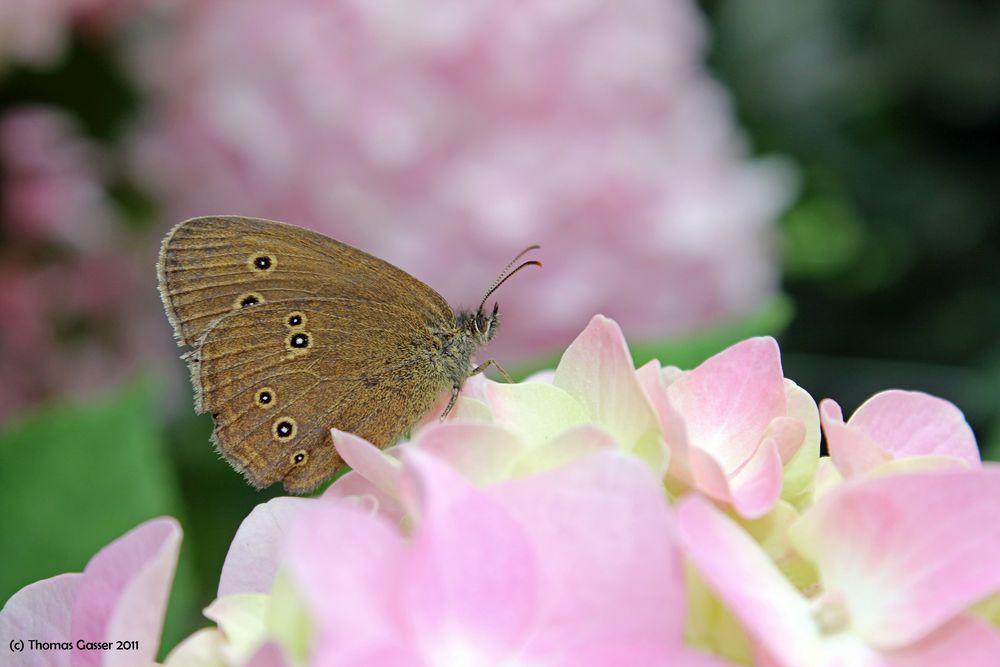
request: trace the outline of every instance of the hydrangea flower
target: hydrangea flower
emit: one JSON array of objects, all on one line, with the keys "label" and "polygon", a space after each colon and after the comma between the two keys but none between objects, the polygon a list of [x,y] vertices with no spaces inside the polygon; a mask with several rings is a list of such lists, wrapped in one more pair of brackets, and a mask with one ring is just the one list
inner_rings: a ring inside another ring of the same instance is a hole
[{"label": "hydrangea flower", "polygon": [[[168,654],[164,667],[290,667],[522,665],[761,665],[767,667],[927,667],[939,665],[993,665],[1000,654],[1000,569],[994,556],[1000,549],[1000,466],[980,463],[971,433],[955,405],[923,394],[890,390],[872,398],[845,424],[832,400],[822,402],[832,457],[818,458],[818,415],[812,398],[782,375],[776,342],[765,337],[743,341],[688,372],[654,363],[635,370],[617,324],[598,315],[567,350],[557,369],[512,387],[473,378],[458,402],[453,420],[429,424],[387,454],[349,433],[334,432],[336,446],[355,468],[317,498],[275,497],[254,509],[238,529],[222,570],[216,599],[203,613],[214,624],[191,635]],[[66,575],[30,585],[10,599],[0,616],[0,641],[39,633],[54,637],[107,637],[127,631],[154,652],[179,538],[176,523],[162,518],[141,526],[97,554],[82,575]],[[37,665],[113,664],[116,656],[98,651],[71,656],[50,651],[33,654]]]},{"label": "hydrangea flower", "polygon": [[891,461],[900,461],[902,465],[965,465],[975,467],[981,466],[979,451],[972,431],[961,412],[950,402],[919,392],[890,390],[876,394],[859,407],[845,424],[839,404],[831,399],[824,400],[821,405],[823,427],[831,459],[843,476],[850,477],[870,471]]},{"label": "hydrangea flower", "polygon": [[[688,665],[680,645],[684,605],[680,571],[672,536],[671,514],[653,473],[634,458],[613,453],[591,455],[547,473],[515,479],[480,491],[430,455],[413,449],[403,455],[404,488],[416,522],[405,540],[386,519],[342,504],[318,503],[293,526],[288,549],[291,570],[317,620],[317,660],[326,664],[411,664],[415,665],[500,664],[592,665],[647,664],[660,659]],[[584,516],[603,530],[591,531],[579,519]]]},{"label": "hydrangea flower", "polygon": [[682,542],[693,563],[756,640],[762,662],[787,667],[855,666],[992,665],[1000,653],[1000,636],[996,628],[966,613],[971,604],[1000,590],[1000,571],[994,557],[1000,547],[1000,524],[994,518],[1000,498],[1000,468],[950,470],[882,476],[841,484],[792,525],[790,535],[800,553],[814,563],[819,573],[819,588],[807,596],[792,586],[749,535],[703,499],[695,496],[683,499],[678,512]]},{"label": "hydrangea flower", "polygon": [[656,406],[671,453],[670,477],[683,488],[691,488],[733,506],[743,517],[756,518],[766,513],[784,492],[789,500],[800,500],[809,485],[819,454],[819,424],[815,403],[807,393],[792,382],[783,378],[778,345],[771,337],[746,340],[722,351],[686,374],[674,368],[661,369],[655,360],[639,371],[643,385]]}]

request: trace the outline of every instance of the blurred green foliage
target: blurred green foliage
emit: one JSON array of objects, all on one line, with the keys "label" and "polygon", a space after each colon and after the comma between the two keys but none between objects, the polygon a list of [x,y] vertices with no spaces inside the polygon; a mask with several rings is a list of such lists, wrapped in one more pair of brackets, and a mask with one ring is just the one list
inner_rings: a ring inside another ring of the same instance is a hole
[{"label": "blurred green foliage", "polygon": [[2,73],[3,78],[0,87],[0,111],[25,105],[47,105],[56,107],[74,116],[84,133],[94,138],[110,141],[121,137],[127,130],[139,108],[139,98],[114,56],[114,43],[95,39],[85,39],[76,34],[68,46],[65,56],[52,64],[41,67],[16,66]]},{"label": "blurred green foliage", "polygon": [[[176,516],[187,527],[178,493],[178,485],[154,407],[153,394],[147,384],[138,381],[103,399],[76,405],[50,406],[5,427],[0,436],[0,506],[5,508],[3,529],[0,533],[0,550],[4,555],[4,566],[0,571],[0,599],[5,600],[26,584],[65,572],[79,572],[98,550],[147,519],[164,515]],[[198,579],[193,563],[194,545],[187,539],[183,545],[164,632],[164,646],[172,646],[190,630],[199,610],[195,607]]]},{"label": "blurred green foliage", "polygon": [[929,391],[958,403],[983,441],[1000,439],[997,393],[1000,381],[1000,154],[995,147],[1000,144],[1000,4],[973,0],[939,2],[832,0],[707,0],[702,3],[713,23],[711,65],[731,92],[738,115],[758,152],[783,154],[793,160],[802,175],[801,199],[783,219],[784,288],[796,305],[796,316],[782,338],[786,372],[818,397],[834,396],[848,412],[876,390],[894,386]]}]

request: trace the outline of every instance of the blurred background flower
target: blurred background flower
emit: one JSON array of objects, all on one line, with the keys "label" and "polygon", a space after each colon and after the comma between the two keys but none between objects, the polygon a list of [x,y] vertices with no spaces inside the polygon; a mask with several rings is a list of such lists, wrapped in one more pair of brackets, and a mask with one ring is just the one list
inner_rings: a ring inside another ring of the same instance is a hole
[{"label": "blurred background flower", "polygon": [[[520,0],[516,2],[361,0],[13,0],[0,4],[0,415],[0,504],[23,507],[0,533],[0,551],[33,555],[10,563],[0,575],[0,600],[34,579],[81,567],[96,549],[150,515],[181,515],[186,533],[176,588],[188,606],[172,603],[165,646],[194,627],[238,520],[271,493],[255,494],[211,453],[208,422],[190,414],[190,394],[156,296],[153,264],[162,233],[184,216],[224,212],[269,217],[308,226],[382,256],[429,283],[455,305],[474,305],[508,259],[528,244],[542,243],[545,268],[511,281],[498,296],[508,320],[489,355],[524,369],[547,365],[598,311],[619,321],[638,363],[653,357],[688,369],[739,339],[764,333],[780,338],[784,371],[818,399],[835,396],[848,415],[868,396],[886,387],[925,391],[950,400],[965,413],[987,458],[1000,455],[996,394],[1000,386],[1000,156],[992,148],[1000,127],[1000,68],[992,51],[1000,36],[1000,7],[990,3],[863,3],[714,0]],[[66,506],[78,507],[88,521],[67,518]],[[46,532],[69,536],[48,544]]]},{"label": "blurred background flower", "polygon": [[155,310],[141,296],[148,272],[132,261],[128,248],[135,243],[119,232],[121,221],[106,191],[107,176],[99,147],[80,135],[73,119],[56,109],[36,107],[7,112],[0,119],[0,212],[3,222],[3,246],[0,250],[0,313],[0,417],[64,393],[83,395],[118,384],[134,372],[137,359],[163,358],[158,345],[168,339],[152,326]]},{"label": "blurred background flower", "polygon": [[688,2],[544,0],[511,4],[479,1],[389,2],[300,0],[213,0],[187,4],[155,45],[144,51],[138,74],[149,93],[149,116],[139,140],[137,171],[159,196],[169,221],[214,212],[270,217],[310,227],[388,259],[436,288],[453,304],[476,305],[496,273],[524,246],[541,243],[546,270],[510,283],[499,296],[510,324],[491,351],[512,364],[564,347],[597,311],[615,317],[632,336],[653,340],[752,312],[775,291],[774,220],[790,195],[789,173],[774,164],[750,161],[724,92],[708,75],[703,64],[703,20]]}]

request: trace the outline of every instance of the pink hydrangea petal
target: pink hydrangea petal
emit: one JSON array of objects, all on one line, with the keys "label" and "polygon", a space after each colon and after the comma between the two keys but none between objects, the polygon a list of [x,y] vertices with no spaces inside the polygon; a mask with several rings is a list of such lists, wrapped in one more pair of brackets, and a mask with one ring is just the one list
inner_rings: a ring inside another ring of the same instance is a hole
[{"label": "pink hydrangea petal", "polygon": [[690,469],[695,489],[715,499],[728,503],[732,503],[732,496],[729,480],[716,459],[709,453],[697,447],[691,447],[688,451]]},{"label": "pink hydrangea petal", "polygon": [[789,462],[798,452],[799,448],[803,445],[806,435],[806,425],[800,420],[794,417],[783,416],[775,418],[768,426],[765,437],[772,439],[777,448],[778,453],[783,466]]},{"label": "pink hydrangea petal", "polygon": [[103,548],[87,564],[75,599],[71,629],[72,638],[99,641],[112,641],[123,638],[138,640],[139,647],[137,651],[103,653],[74,648],[70,658],[74,667],[120,664],[145,664],[153,661],[158,650],[164,615],[176,565],[182,531],[174,518],[164,517],[145,522]]},{"label": "pink hydrangea petal", "polygon": [[681,542],[697,570],[740,621],[749,634],[762,644],[777,662],[786,666],[820,664],[814,661],[822,652],[821,641],[817,629],[812,621],[810,604],[788,581],[747,533],[700,497],[693,495],[683,498],[678,507],[678,521]]},{"label": "pink hydrangea petal", "polygon": [[683,418],[670,403],[659,362],[654,359],[636,370],[636,378],[657,414],[669,457],[669,464],[667,471],[670,477],[688,486],[695,486],[694,477],[690,460],[688,440]]},{"label": "pink hydrangea petal", "polygon": [[981,462],[979,451],[974,435],[960,410],[950,402],[921,392],[896,390],[888,390],[874,395],[858,408],[848,422],[848,426],[857,429],[879,444],[881,448],[898,457],[931,454],[953,456],[964,460],[971,465],[978,466]]},{"label": "pink hydrangea petal", "polygon": [[523,379],[523,382],[536,382],[550,384],[554,383],[555,379],[555,369],[546,369],[534,373]]},{"label": "pink hydrangea petal", "polygon": [[468,646],[478,660],[486,663],[499,662],[511,647],[520,643],[536,619],[538,575],[534,549],[517,521],[495,501],[474,487],[440,459],[415,448],[404,453],[405,470],[404,489],[416,509],[417,525],[413,534],[406,581],[401,591],[402,605],[412,611],[410,621],[414,638],[431,664],[454,650],[454,645]]},{"label": "pink hydrangea petal", "polygon": [[[0,648],[5,655],[10,651],[9,641],[34,639],[54,642],[71,641],[71,618],[73,606],[83,575],[76,573],[67,573],[33,583],[21,589],[7,600],[0,614],[0,639],[5,643]],[[70,660],[68,651],[56,650],[51,651],[29,650],[27,646],[17,656],[17,664],[27,667],[68,667]]]},{"label": "pink hydrangea petal", "polygon": [[773,438],[767,437],[761,444],[749,460],[730,480],[730,486],[734,508],[745,518],[757,518],[765,514],[779,498],[783,480],[782,462],[777,443]]},{"label": "pink hydrangea petal", "polygon": [[733,664],[714,656],[689,649],[681,649],[673,642],[663,639],[659,641],[626,641],[619,643],[602,643],[591,646],[581,647],[570,654],[546,661],[546,667],[649,667],[663,665],[674,667],[737,667]]},{"label": "pink hydrangea petal", "polygon": [[315,654],[313,664],[328,667],[429,667],[422,659],[418,653],[407,647],[390,644],[383,644],[368,646],[355,650],[345,650],[338,646],[325,646],[321,644]]},{"label": "pink hydrangea petal", "polygon": [[480,373],[466,379],[462,386],[460,394],[460,398],[467,398],[480,401],[485,401],[486,391],[486,386],[493,382],[485,373]]},{"label": "pink hydrangea petal", "polygon": [[258,649],[242,667],[287,667],[289,664],[284,655],[281,648],[276,644],[271,642],[267,642]]},{"label": "pink hydrangea petal", "polygon": [[414,445],[446,461],[474,484],[484,486],[495,482],[509,475],[514,462],[524,447],[516,435],[504,428],[488,424],[478,423],[445,422],[421,432]]},{"label": "pink hydrangea petal", "polygon": [[798,550],[817,564],[825,589],[842,595],[856,631],[873,644],[885,648],[900,647],[922,638],[977,600],[1000,590],[1000,568],[996,568],[996,554],[1000,552],[1000,523],[996,519],[996,508],[1000,506],[1000,466],[977,469],[953,469],[882,476],[843,483],[829,493],[794,525],[789,535]]},{"label": "pink hydrangea petal", "polygon": [[568,429],[548,442],[534,448],[518,465],[517,474],[539,473],[561,466],[591,453],[605,449],[613,449],[617,447],[617,443],[613,437],[603,429],[590,424],[584,424]]},{"label": "pink hydrangea petal", "polygon": [[369,480],[356,471],[351,471],[339,478],[322,494],[321,498],[325,500],[342,500],[351,499],[370,502],[375,512],[382,516],[395,525],[404,517],[405,511],[395,490],[392,494],[384,493]]},{"label": "pink hydrangea petal", "polygon": [[586,661],[587,650],[605,643],[669,641],[679,646],[685,615],[683,582],[675,546],[673,519],[658,477],[641,460],[616,450],[596,453],[542,474],[515,478],[487,490],[510,511],[530,535],[539,559],[541,590],[539,628],[527,649],[534,655],[564,654],[564,659]]},{"label": "pink hydrangea petal", "polygon": [[459,396],[451,412],[448,416],[447,421],[465,421],[484,422],[488,423],[492,422],[492,415],[485,401],[477,399]]},{"label": "pink hydrangea petal", "polygon": [[222,656],[226,645],[226,639],[220,631],[214,628],[203,628],[195,632],[184,639],[168,653],[164,661],[164,667],[189,667],[193,665],[199,667],[229,667]]},{"label": "pink hydrangea petal", "polygon": [[633,450],[641,446],[651,432],[659,434],[659,419],[637,379],[633,363],[623,335],[617,323],[598,314],[566,350],[555,372],[554,385],[563,389],[584,405],[590,420],[599,423],[615,436],[626,449]]},{"label": "pink hydrangea petal", "polygon": [[354,434],[331,428],[331,436],[338,453],[350,467],[372,483],[382,493],[389,496],[396,495],[399,484],[399,461],[385,453],[377,447],[366,440]]},{"label": "pink hydrangea petal", "polygon": [[270,593],[283,551],[282,547],[288,530],[297,513],[317,501],[307,498],[279,497],[255,507],[240,525],[232,541],[222,568],[217,594],[219,598],[240,593]]},{"label": "pink hydrangea petal", "polygon": [[405,624],[404,611],[398,605],[399,578],[403,576],[404,542],[388,521],[343,501],[332,500],[312,504],[299,512],[289,531],[285,558],[294,582],[316,621],[319,641],[347,652],[382,643],[398,635]]},{"label": "pink hydrangea petal", "polygon": [[862,474],[891,459],[891,455],[880,447],[877,443],[860,431],[844,423],[841,409],[837,403],[831,399],[824,399],[820,404],[821,418],[830,458],[845,477],[852,477]]},{"label": "pink hydrangea petal", "polygon": [[557,435],[567,428],[591,421],[582,404],[561,388],[543,383],[497,384],[492,382],[487,388],[487,403],[493,416],[493,423],[512,430],[529,443],[542,442]]},{"label": "pink hydrangea petal", "polygon": [[812,496],[813,504],[817,503],[819,499],[842,482],[844,478],[837,467],[829,457],[821,457],[817,467],[815,477],[813,483]]},{"label": "pink hydrangea petal", "polygon": [[736,664],[723,659],[717,656],[701,652],[693,649],[687,648],[682,651],[680,655],[673,664],[679,667],[736,667]]},{"label": "pink hydrangea petal", "polygon": [[740,342],[712,357],[693,370],[681,376],[668,387],[668,395],[675,408],[683,415],[690,444],[708,452],[718,459],[727,475],[745,462],[757,448],[761,436],[773,418],[786,415],[785,389],[777,343],[769,336]]},{"label": "pink hydrangea petal", "polygon": [[895,651],[883,652],[883,666],[888,667],[940,667],[954,665],[964,667],[996,667],[1000,653],[1000,635],[995,627],[975,617],[963,615],[949,622],[915,644]]},{"label": "pink hydrangea petal", "polygon": [[268,636],[268,618],[272,608],[272,595],[257,593],[243,593],[216,599],[203,610],[203,615],[216,624],[218,630],[226,640],[223,653],[227,663],[242,664],[261,644]]},{"label": "pink hydrangea petal", "polygon": [[[459,396],[447,417],[447,421],[462,420],[485,421],[492,421],[488,409],[485,405],[486,387],[493,382],[483,372],[466,379],[462,386]],[[420,433],[423,429],[441,423],[441,417],[451,398],[451,391],[446,391],[441,394],[436,402],[412,428],[414,436]]]},{"label": "pink hydrangea petal", "polygon": [[886,474],[938,470],[952,468],[969,467],[968,461],[952,456],[926,455],[919,455],[889,460],[871,469],[870,473],[875,475]]}]

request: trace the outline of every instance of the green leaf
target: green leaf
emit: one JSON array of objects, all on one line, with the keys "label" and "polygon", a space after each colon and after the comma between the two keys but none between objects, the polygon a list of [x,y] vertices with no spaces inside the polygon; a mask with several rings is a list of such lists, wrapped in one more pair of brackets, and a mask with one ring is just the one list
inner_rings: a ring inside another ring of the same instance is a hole
[{"label": "green leaf", "polygon": [[[97,551],[143,521],[161,515],[178,516],[179,505],[172,467],[164,450],[149,385],[133,382],[117,393],[91,403],[47,407],[4,427],[0,435],[0,506],[5,508],[0,544],[4,567],[0,569],[0,599],[6,600],[24,585],[65,572],[79,572]],[[194,573],[191,568],[191,544],[184,544],[168,612],[163,647],[171,647],[191,629],[199,612],[194,607]]]}]

